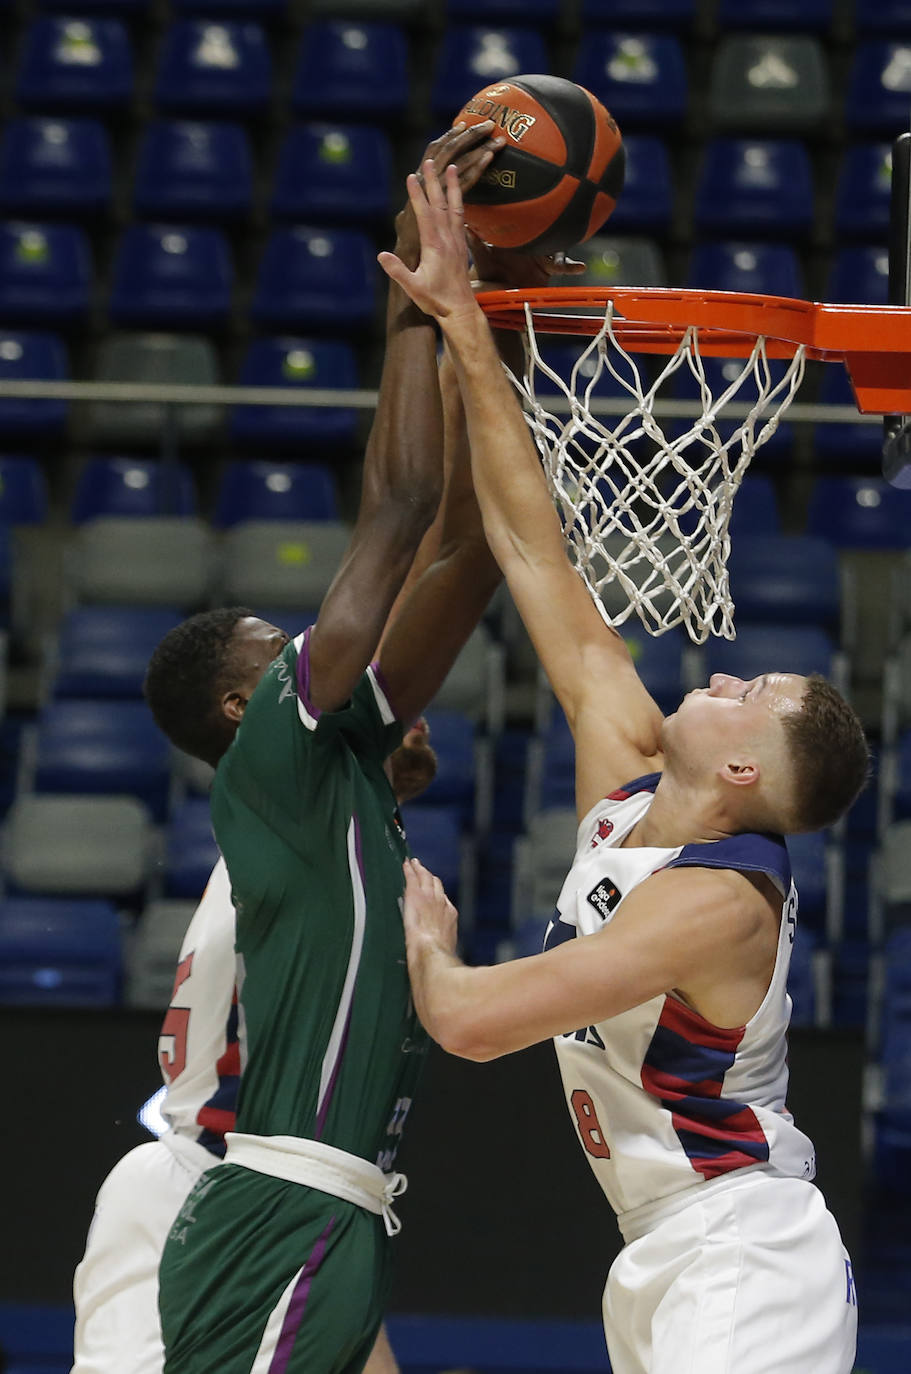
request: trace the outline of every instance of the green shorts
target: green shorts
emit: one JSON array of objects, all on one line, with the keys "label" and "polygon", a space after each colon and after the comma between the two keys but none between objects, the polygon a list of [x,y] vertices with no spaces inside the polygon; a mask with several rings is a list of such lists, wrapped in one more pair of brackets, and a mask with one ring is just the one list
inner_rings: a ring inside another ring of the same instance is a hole
[{"label": "green shorts", "polygon": [[190,1193],[171,1230],[161,1261],[159,1299],[167,1374],[359,1374],[370,1353],[383,1318],[390,1283],[389,1242],[381,1217],[318,1190],[226,1163],[203,1175]]}]

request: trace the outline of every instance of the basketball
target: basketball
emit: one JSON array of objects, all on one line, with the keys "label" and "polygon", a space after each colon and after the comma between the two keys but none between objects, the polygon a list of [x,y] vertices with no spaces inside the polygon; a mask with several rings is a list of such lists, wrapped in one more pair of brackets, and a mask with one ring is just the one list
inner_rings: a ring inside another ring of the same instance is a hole
[{"label": "basketball", "polygon": [[483,240],[497,247],[546,254],[565,250],[586,240],[602,226],[613,210],[624,182],[625,154],[618,125],[602,104],[586,89],[566,79],[545,75],[521,75],[483,88],[466,103],[455,119],[470,125],[492,118],[496,126],[494,133],[504,135],[508,141],[465,197],[465,224]]}]

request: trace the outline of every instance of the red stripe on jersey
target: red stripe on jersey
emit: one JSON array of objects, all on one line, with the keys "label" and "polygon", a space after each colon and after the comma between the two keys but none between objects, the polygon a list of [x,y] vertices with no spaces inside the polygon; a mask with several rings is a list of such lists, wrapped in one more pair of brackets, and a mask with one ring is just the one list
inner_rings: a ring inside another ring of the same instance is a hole
[{"label": "red stripe on jersey", "polygon": [[727,1051],[733,1054],[739,1046],[745,1032],[745,1026],[730,1028],[720,1028],[711,1023],[694,1010],[675,998],[667,996],[662,1010],[659,1024],[680,1035],[691,1042],[708,1048]]},{"label": "red stripe on jersey", "polygon": [[236,1112],[205,1106],[199,1110],[196,1120],[198,1124],[223,1137],[226,1132],[233,1131],[236,1121]]}]

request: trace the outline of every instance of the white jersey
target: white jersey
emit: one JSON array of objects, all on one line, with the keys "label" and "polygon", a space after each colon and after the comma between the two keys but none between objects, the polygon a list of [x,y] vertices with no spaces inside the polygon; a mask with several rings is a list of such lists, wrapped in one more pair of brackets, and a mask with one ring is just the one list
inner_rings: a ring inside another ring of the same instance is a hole
[{"label": "white jersey", "polygon": [[566,939],[593,934],[610,921],[626,895],[657,870],[678,866],[714,867],[768,874],[782,895],[782,917],[774,972],[762,1005],[744,1027],[718,1029],[672,994],[662,995],[617,1016],[556,1038],[555,1044],[567,1102],[592,1170],[625,1229],[626,1214],[665,1200],[683,1201],[686,1192],[741,1169],[760,1168],[777,1176],[811,1179],[816,1171],[813,1144],[795,1126],[785,1104],[788,1079],[786,1034],[792,1009],[785,985],[796,922],[797,899],[783,838],[747,833],[721,841],[668,848],[616,847],[650,807],[660,774],[651,774],[627,785],[594,807],[579,825],[575,860],[560,893],[556,913],[544,940],[548,949]]},{"label": "white jersey", "polygon": [[235,986],[236,970],[234,940],[235,915],[231,897],[230,882],[224,860],[220,858],[187,930],[181,948],[172,996],[159,1036],[159,1060],[167,1092],[161,1111],[173,1131],[198,1143],[220,1158],[224,1153],[224,1135],[234,1127],[240,1067]]}]

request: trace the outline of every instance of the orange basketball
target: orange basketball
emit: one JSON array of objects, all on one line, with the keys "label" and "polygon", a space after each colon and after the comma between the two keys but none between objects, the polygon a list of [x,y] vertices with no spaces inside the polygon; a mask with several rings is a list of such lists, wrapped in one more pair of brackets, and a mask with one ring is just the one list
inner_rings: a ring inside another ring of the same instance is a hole
[{"label": "orange basketball", "polygon": [[465,222],[481,239],[495,246],[545,254],[568,249],[594,235],[613,211],[624,180],[625,154],[618,125],[603,105],[586,89],[566,79],[545,75],[523,75],[491,84],[472,97],[454,119],[472,125],[491,118],[507,142],[466,197]]}]

